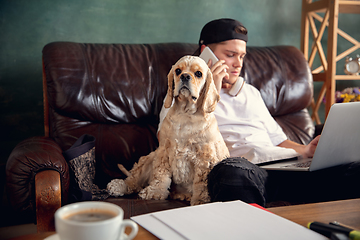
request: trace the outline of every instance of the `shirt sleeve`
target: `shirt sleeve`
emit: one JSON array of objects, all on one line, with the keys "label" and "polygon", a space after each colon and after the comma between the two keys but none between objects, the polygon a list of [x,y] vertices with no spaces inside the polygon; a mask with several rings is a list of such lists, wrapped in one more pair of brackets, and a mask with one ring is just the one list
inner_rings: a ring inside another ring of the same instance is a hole
[{"label": "shirt sleeve", "polygon": [[287,137],[280,126],[273,117],[268,110],[264,102],[262,100],[263,104],[263,111],[262,111],[264,115],[263,114],[264,119],[263,123],[266,129],[270,139],[274,146],[276,146],[278,145],[287,139]]}]

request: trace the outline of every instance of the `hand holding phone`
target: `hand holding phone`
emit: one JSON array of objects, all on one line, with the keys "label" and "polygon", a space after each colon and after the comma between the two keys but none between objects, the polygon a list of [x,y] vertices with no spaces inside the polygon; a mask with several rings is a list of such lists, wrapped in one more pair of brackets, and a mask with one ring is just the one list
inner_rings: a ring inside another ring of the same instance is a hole
[{"label": "hand holding phone", "polygon": [[[202,58],[208,65],[209,60],[211,59],[211,64],[210,68],[219,61],[219,60],[209,47],[205,47],[203,51],[201,53],[199,57]],[[229,75],[225,73],[228,71],[224,67],[221,73],[217,75],[218,77],[213,76],[214,78],[214,82],[217,90],[219,93],[223,82],[223,80],[226,76],[223,74]]]},{"label": "hand holding phone", "polygon": [[201,53],[199,57],[202,58],[208,65],[209,59],[211,59],[211,63],[213,66],[216,62],[220,61],[218,59],[209,47],[205,47],[205,48]]}]

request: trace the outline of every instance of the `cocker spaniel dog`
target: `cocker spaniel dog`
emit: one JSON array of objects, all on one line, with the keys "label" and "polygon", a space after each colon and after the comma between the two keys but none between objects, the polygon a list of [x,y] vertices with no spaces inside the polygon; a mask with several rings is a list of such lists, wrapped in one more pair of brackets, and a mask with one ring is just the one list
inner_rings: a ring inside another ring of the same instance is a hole
[{"label": "cocker spaniel dog", "polygon": [[168,198],[170,193],[170,198],[190,201],[191,205],[203,204],[210,201],[207,186],[208,174],[215,164],[229,156],[228,150],[219,131],[216,119],[213,112],[220,97],[216,89],[212,78],[212,74],[206,63],[201,58],[192,56],[184,56],[173,66],[168,75],[168,89],[164,104],[164,108],[170,108],[160,128],[159,135],[159,147],[148,155],[141,157],[129,172],[121,165],[118,166],[128,177],[124,180],[118,179],[112,180],[107,187],[111,195],[118,196],[135,192],[143,199],[151,199],[162,200]]}]

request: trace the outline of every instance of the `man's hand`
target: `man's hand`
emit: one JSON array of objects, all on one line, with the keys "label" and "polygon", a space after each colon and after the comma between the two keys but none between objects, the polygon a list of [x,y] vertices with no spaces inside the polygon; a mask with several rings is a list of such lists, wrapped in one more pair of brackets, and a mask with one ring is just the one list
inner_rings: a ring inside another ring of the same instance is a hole
[{"label": "man's hand", "polygon": [[305,147],[303,156],[307,158],[312,158],[315,152],[315,150],[319,141],[320,137],[320,135],[315,138],[307,145]]},{"label": "man's hand", "polygon": [[213,75],[213,79],[218,93],[220,93],[220,91],[223,86],[223,84],[226,89],[228,84],[230,88],[231,86],[225,80],[229,78],[229,74],[227,72],[227,71],[229,68],[225,63],[224,65],[225,61],[224,60],[220,60],[217,62],[211,67],[210,67],[212,64],[212,60],[210,59],[208,63],[208,65]]},{"label": "man's hand", "polygon": [[308,145],[302,145],[294,142],[290,140],[286,140],[278,145],[279,147],[290,148],[294,149],[297,153],[301,154],[304,158],[309,158],[313,157],[314,153],[318,143],[320,136],[318,136],[312,140]]}]

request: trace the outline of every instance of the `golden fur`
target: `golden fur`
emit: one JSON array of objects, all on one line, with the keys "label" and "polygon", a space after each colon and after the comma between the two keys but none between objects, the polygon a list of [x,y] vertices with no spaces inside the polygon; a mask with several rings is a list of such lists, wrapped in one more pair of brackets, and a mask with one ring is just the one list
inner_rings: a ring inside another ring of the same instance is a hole
[{"label": "golden fur", "polygon": [[219,131],[216,119],[213,112],[220,98],[214,84],[211,71],[203,60],[197,57],[185,56],[173,66],[168,75],[168,89],[164,104],[164,108],[170,108],[161,126],[159,133],[159,147],[148,155],[140,158],[139,162],[135,164],[129,173],[122,165],[118,166],[128,177],[124,180],[115,179],[107,185],[111,194],[117,196],[134,192],[139,192],[139,196],[143,199],[166,199],[170,193],[169,189],[172,183],[176,187],[171,189],[171,198],[190,201],[191,205],[205,203],[210,201],[207,186],[207,178],[210,171],[215,164],[230,155]]}]

